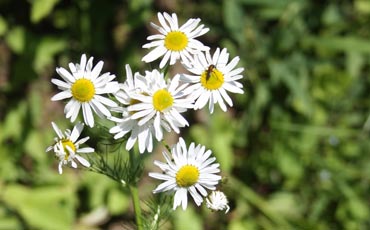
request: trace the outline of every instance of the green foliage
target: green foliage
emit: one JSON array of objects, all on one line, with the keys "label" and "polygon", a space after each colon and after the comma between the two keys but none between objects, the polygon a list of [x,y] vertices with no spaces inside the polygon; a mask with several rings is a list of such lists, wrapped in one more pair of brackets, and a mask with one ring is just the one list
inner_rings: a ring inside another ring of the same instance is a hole
[{"label": "green foliage", "polygon": [[18,185],[13,185],[11,186],[7,186],[3,191],[3,201],[12,209],[16,209],[25,221],[31,228],[50,229],[67,229],[71,228],[74,215],[73,200],[69,198],[72,194],[73,191],[66,189],[62,189],[59,187],[51,187],[31,188],[33,189]]},{"label": "green foliage", "polygon": [[31,11],[31,22],[36,23],[40,22],[42,19],[51,14],[51,12],[53,8],[59,1],[60,0],[35,0],[32,2]]},{"label": "green foliage", "polygon": [[[205,110],[187,114],[193,123],[189,129],[181,132],[187,135],[186,142],[191,140],[210,148],[220,164],[225,181],[221,186],[230,200],[230,214],[213,213],[207,210],[195,211],[191,204],[185,212],[180,209],[173,212],[168,223],[159,226],[165,229],[355,229],[370,229],[370,188],[370,108],[370,2],[365,0],[343,1],[276,0],[160,1],[143,0],[139,1],[66,1],[52,0],[14,1],[6,0],[0,2],[0,229],[108,229],[116,224],[120,226],[130,224],[134,219],[127,191],[119,184],[93,172],[65,170],[64,175],[58,176],[53,156],[44,152],[46,147],[52,144],[54,134],[49,122],[63,117],[63,105],[49,101],[56,91],[50,83],[57,66],[67,67],[69,62],[77,62],[83,52],[105,61],[104,70],[116,74],[119,81],[124,81],[124,64],[129,63],[135,71],[141,72],[151,66],[140,61],[146,50],[141,49],[146,37],[153,33],[149,28],[149,22],[154,20],[157,11],[177,12],[180,23],[191,17],[199,17],[211,30],[200,39],[205,43],[228,48],[231,58],[238,55],[245,70],[243,82],[245,94],[232,96],[234,105],[226,114],[219,110],[210,116]],[[128,153],[117,143],[110,147],[96,139],[107,132],[91,133],[91,146],[117,154],[94,164],[112,171],[111,178],[140,183],[140,193],[149,194],[147,172],[139,165],[125,162]],[[133,178],[122,178],[126,169],[144,175],[143,182]],[[154,201],[148,208],[148,215],[158,212]],[[62,120],[61,127],[71,128],[69,122]],[[149,218],[145,226],[157,223]],[[157,156],[153,155],[143,159],[151,161]]]}]

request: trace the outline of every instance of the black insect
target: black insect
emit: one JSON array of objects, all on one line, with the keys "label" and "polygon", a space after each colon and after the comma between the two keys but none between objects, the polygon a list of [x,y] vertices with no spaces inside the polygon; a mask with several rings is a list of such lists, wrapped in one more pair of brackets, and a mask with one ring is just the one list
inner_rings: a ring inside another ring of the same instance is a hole
[{"label": "black insect", "polygon": [[211,64],[208,68],[206,72],[206,81],[208,81],[211,75],[211,74],[216,67],[215,65]]}]

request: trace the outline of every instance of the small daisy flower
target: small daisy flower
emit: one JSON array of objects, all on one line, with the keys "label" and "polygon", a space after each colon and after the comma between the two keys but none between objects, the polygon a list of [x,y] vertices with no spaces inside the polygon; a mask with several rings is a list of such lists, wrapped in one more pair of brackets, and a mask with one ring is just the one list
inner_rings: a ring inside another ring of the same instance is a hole
[{"label": "small daisy flower", "polygon": [[204,28],[204,25],[198,25],[201,21],[198,17],[197,19],[191,18],[179,28],[177,15],[174,12],[171,16],[167,13],[158,13],[158,17],[161,27],[151,22],[151,26],[157,30],[161,34],[152,35],[147,38],[150,42],[144,45],[143,48],[151,48],[155,47],[152,51],[142,58],[142,61],[147,62],[151,62],[163,56],[164,56],[160,63],[159,67],[163,68],[169,60],[170,65],[175,64],[176,60],[181,59],[182,62],[189,63],[193,55],[201,51],[209,50],[209,47],[205,46],[199,41],[195,39],[209,31],[209,28]]},{"label": "small daisy flower", "polygon": [[181,137],[178,143],[173,147],[171,152],[172,158],[165,152],[162,153],[165,158],[167,163],[156,161],[153,163],[163,171],[163,173],[149,173],[149,176],[164,181],[152,192],[154,193],[163,192],[171,190],[175,192],[173,209],[176,209],[180,204],[184,211],[187,207],[188,200],[187,196],[189,192],[198,207],[203,202],[203,198],[207,196],[207,190],[215,190],[217,185],[221,178],[221,176],[215,174],[220,172],[219,163],[213,163],[217,159],[214,157],[210,157],[212,151],[210,150],[205,151],[205,147],[200,145],[195,146],[195,144],[191,143],[188,150],[183,139]]},{"label": "small daisy flower", "polygon": [[56,156],[59,160],[58,170],[60,175],[62,172],[62,166],[70,163],[73,168],[77,168],[77,164],[75,160],[76,160],[84,166],[86,167],[90,167],[90,163],[85,159],[77,154],[82,153],[89,153],[94,152],[94,148],[88,147],[80,148],[80,145],[86,142],[90,137],[85,137],[77,141],[84,127],[83,123],[77,123],[73,128],[72,132],[68,129],[63,133],[53,121],[52,126],[58,137],[55,138],[55,144],[47,148],[46,151],[47,152],[54,150]]},{"label": "small daisy flower", "polygon": [[110,117],[111,113],[107,107],[116,107],[117,105],[114,101],[102,96],[102,94],[115,93],[119,88],[118,82],[112,80],[116,77],[108,72],[101,75],[103,65],[103,61],[100,61],[93,69],[93,56],[87,62],[85,53],[81,57],[80,64],[69,63],[70,72],[61,67],[56,69],[56,71],[64,81],[57,79],[52,79],[51,82],[56,85],[62,91],[52,97],[51,100],[54,101],[71,98],[65,107],[64,111],[66,115],[66,118],[70,118],[71,122],[75,121],[82,106],[82,112],[84,120],[84,123],[91,127],[94,126],[93,110],[99,117]]},{"label": "small daisy flower", "polygon": [[210,195],[206,198],[206,207],[214,211],[220,211],[225,210],[225,213],[229,213],[228,212],[230,208],[228,204],[228,201],[226,196],[223,192],[219,191],[212,191]]},{"label": "small daisy flower", "polygon": [[239,57],[233,58],[228,64],[229,56],[226,47],[221,51],[217,48],[212,58],[208,51],[200,53],[196,55],[191,66],[185,66],[193,75],[183,74],[181,80],[185,82],[192,83],[193,85],[188,87],[188,91],[192,92],[190,96],[194,98],[195,102],[194,106],[194,110],[203,108],[208,102],[210,113],[213,113],[214,109],[214,105],[218,103],[222,110],[226,112],[227,108],[224,101],[230,106],[234,106],[232,100],[227,92],[243,94],[243,85],[236,81],[244,77],[240,74],[245,68],[235,68],[239,61]]},{"label": "small daisy flower", "polygon": [[141,94],[146,87],[146,86],[144,77],[137,73],[135,73],[133,77],[132,71],[129,65],[126,65],[126,81],[120,85],[120,89],[115,95],[118,101],[124,105],[125,107],[121,107],[115,108],[115,111],[122,114],[122,118],[111,117],[110,120],[116,122],[116,126],[112,127],[109,131],[110,133],[115,134],[113,138],[117,139],[121,138],[130,132],[130,136],[126,143],[126,150],[130,150],[138,140],[140,154],[145,151],[152,152],[153,148],[153,141],[152,141],[154,134],[153,122],[144,125],[138,126],[138,120],[132,119],[130,115],[134,113],[128,111],[126,107],[135,104],[140,102],[130,97],[136,93]]},{"label": "small daisy flower", "polygon": [[127,109],[131,113],[130,118],[138,121],[138,126],[148,125],[152,125],[154,130],[156,139],[159,141],[163,139],[163,132],[162,128],[169,132],[173,129],[176,133],[180,132],[179,128],[184,127],[189,125],[186,119],[180,114],[193,107],[193,99],[185,98],[186,94],[184,94],[187,84],[180,85],[179,79],[179,75],[177,75],[167,84],[162,73],[157,70],[150,71],[152,72],[147,71],[145,78],[137,79],[141,81],[145,81],[146,88],[139,93],[132,94],[131,96],[134,101]]}]

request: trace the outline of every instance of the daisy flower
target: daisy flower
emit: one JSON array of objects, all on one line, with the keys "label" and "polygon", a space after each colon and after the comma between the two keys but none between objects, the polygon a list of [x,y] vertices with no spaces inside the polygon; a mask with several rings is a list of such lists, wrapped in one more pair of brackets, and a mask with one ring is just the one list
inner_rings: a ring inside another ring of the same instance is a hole
[{"label": "daisy flower", "polygon": [[84,120],[84,123],[91,127],[94,126],[93,110],[99,117],[110,117],[111,113],[107,107],[114,107],[118,105],[115,102],[107,98],[102,96],[102,94],[115,93],[119,88],[118,82],[112,80],[116,77],[108,72],[101,75],[103,65],[103,61],[99,61],[93,69],[93,56],[87,61],[85,53],[81,57],[80,64],[69,63],[70,72],[61,67],[56,69],[56,71],[64,81],[57,79],[52,79],[51,82],[56,85],[62,91],[53,96],[50,100],[55,101],[71,98],[65,107],[64,111],[66,115],[66,118],[70,118],[71,122],[75,121],[82,106],[82,112]]},{"label": "daisy flower", "polygon": [[77,141],[84,127],[83,123],[77,123],[73,128],[72,132],[68,129],[63,133],[53,121],[52,126],[58,137],[55,138],[55,144],[46,148],[46,152],[53,150],[59,160],[58,170],[60,175],[62,172],[62,166],[70,163],[73,168],[77,168],[77,164],[75,160],[76,160],[84,166],[86,167],[90,167],[90,163],[85,159],[77,154],[82,153],[89,153],[94,152],[94,148],[88,147],[80,148],[80,145],[86,142],[90,137],[85,137]]},{"label": "daisy flower", "polygon": [[180,85],[179,79],[179,75],[174,76],[169,83],[166,83],[163,74],[156,70],[149,72],[147,70],[145,78],[138,78],[139,81],[143,81],[146,86],[140,93],[133,93],[131,96],[133,103],[127,107],[128,111],[131,113],[130,118],[137,120],[137,126],[143,126],[147,125],[153,129],[156,139],[159,141],[163,139],[163,132],[162,128],[169,132],[173,129],[176,133],[180,132],[179,128],[189,125],[187,121],[180,113],[185,112],[188,108],[193,108],[192,99],[186,98],[184,92],[187,86],[187,84]]},{"label": "daisy flower", "polygon": [[194,109],[200,109],[204,107],[208,101],[210,113],[213,113],[214,109],[214,105],[218,103],[222,110],[226,112],[227,108],[224,101],[231,107],[233,104],[232,100],[227,92],[243,94],[243,85],[236,81],[244,77],[240,74],[245,68],[235,68],[239,61],[239,57],[233,58],[228,64],[229,58],[229,54],[226,48],[221,50],[217,48],[212,58],[208,51],[200,53],[196,55],[191,66],[185,66],[193,75],[185,74],[181,75],[181,80],[193,84],[186,89],[191,92],[191,97],[195,100]]},{"label": "daisy flower", "polygon": [[151,22],[151,26],[157,30],[161,34],[152,35],[147,38],[150,42],[144,45],[143,48],[155,48],[141,59],[146,63],[151,62],[163,56],[164,56],[160,63],[159,67],[163,68],[169,60],[170,65],[175,64],[176,60],[181,59],[182,62],[189,63],[193,55],[201,51],[209,50],[209,47],[205,46],[199,41],[195,39],[209,31],[209,28],[204,28],[204,25],[197,25],[202,21],[198,18],[194,19],[194,18],[189,19],[189,20],[179,28],[177,15],[174,12],[171,16],[167,13],[158,13],[158,17],[161,27]]},{"label": "daisy flower", "polygon": [[205,147],[200,145],[195,146],[195,144],[191,143],[188,150],[183,138],[180,138],[178,143],[172,148],[171,157],[165,152],[162,153],[166,160],[166,163],[154,161],[154,164],[160,168],[164,173],[149,173],[149,176],[164,181],[152,192],[155,193],[170,191],[175,191],[173,209],[175,209],[181,205],[184,211],[187,207],[188,199],[187,195],[190,194],[198,207],[203,202],[203,198],[207,196],[207,190],[215,190],[216,186],[221,178],[221,176],[215,174],[220,172],[219,163],[214,163],[216,159],[215,157],[210,157],[212,151],[210,150],[205,151]]},{"label": "daisy flower", "polygon": [[219,191],[212,191],[210,195],[206,198],[206,207],[214,211],[220,211],[225,210],[225,213],[229,213],[228,212],[230,208],[228,204],[228,201],[226,196],[223,192]]},{"label": "daisy flower", "polygon": [[122,84],[120,84],[120,89],[115,95],[118,101],[124,105],[125,107],[121,107],[115,108],[115,111],[122,114],[122,118],[112,117],[109,119],[116,122],[116,126],[112,127],[109,131],[110,133],[115,134],[113,138],[118,139],[123,137],[130,132],[130,136],[126,143],[126,150],[130,150],[138,140],[140,154],[145,151],[152,152],[153,148],[153,143],[152,138],[154,134],[153,122],[148,123],[144,125],[138,126],[138,120],[131,119],[132,112],[129,112],[126,107],[135,104],[140,102],[130,97],[136,93],[141,94],[146,87],[145,81],[144,77],[137,73],[135,73],[133,77],[132,71],[129,65],[126,65],[126,81]]}]

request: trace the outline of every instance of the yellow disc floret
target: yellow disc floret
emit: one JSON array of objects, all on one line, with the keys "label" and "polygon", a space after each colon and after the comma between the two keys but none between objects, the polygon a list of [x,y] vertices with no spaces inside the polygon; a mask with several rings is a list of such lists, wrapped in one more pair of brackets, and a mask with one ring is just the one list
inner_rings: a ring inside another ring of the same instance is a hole
[{"label": "yellow disc floret", "polygon": [[176,177],[176,182],[179,187],[189,187],[193,185],[198,182],[199,176],[199,172],[198,168],[192,165],[185,165],[177,172]]},{"label": "yellow disc floret", "polygon": [[95,89],[94,85],[91,80],[83,78],[76,80],[73,84],[71,88],[71,90],[73,98],[74,98],[80,102],[87,102],[91,100],[94,97],[95,93]]},{"label": "yellow disc floret", "polygon": [[171,94],[165,89],[161,89],[161,90],[156,91],[153,96],[153,105],[156,110],[161,112],[168,108],[172,106],[174,100]]},{"label": "yellow disc floret", "polygon": [[66,146],[70,147],[70,149],[74,152],[76,151],[76,147],[72,141],[68,139],[64,139],[62,140],[61,140],[64,150],[66,154],[65,156],[65,160],[67,160],[69,158],[69,154],[70,155],[68,150]]},{"label": "yellow disc floret", "polygon": [[203,87],[209,90],[216,90],[220,88],[223,85],[224,81],[224,76],[222,72],[215,68],[205,70],[201,75],[200,81]]},{"label": "yellow disc floret", "polygon": [[174,51],[180,51],[184,50],[187,46],[188,42],[188,38],[187,37],[183,32],[179,31],[170,31],[166,36],[164,42],[165,47],[169,50]]}]

